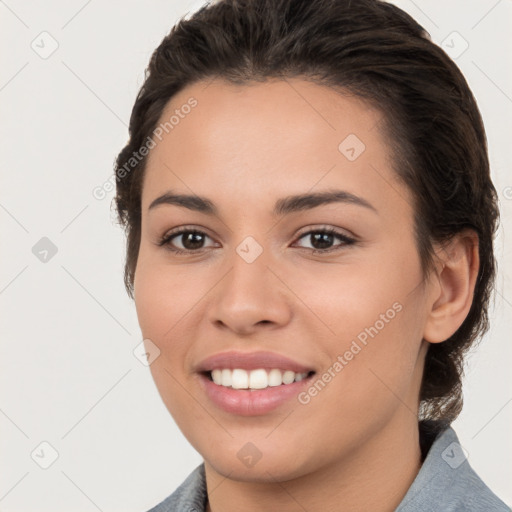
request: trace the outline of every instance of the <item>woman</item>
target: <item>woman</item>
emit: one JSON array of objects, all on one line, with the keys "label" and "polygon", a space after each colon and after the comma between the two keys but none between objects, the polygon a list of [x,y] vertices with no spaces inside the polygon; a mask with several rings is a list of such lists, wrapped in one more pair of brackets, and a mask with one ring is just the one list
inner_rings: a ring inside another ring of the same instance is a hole
[{"label": "woman", "polygon": [[484,128],[475,100],[458,68],[415,21],[398,8],[378,0],[221,0],[180,21],[155,51],[132,112],[129,142],[116,159],[117,210],[127,233],[126,286],[135,303],[155,383],[164,402],[180,429],[205,460],[175,492],[151,511],[335,511],[509,510],[473,471],[451,425],[462,408],[461,381],[463,354],[488,327],[487,309],[496,271],[492,244],[498,220],[495,191],[490,177]]}]

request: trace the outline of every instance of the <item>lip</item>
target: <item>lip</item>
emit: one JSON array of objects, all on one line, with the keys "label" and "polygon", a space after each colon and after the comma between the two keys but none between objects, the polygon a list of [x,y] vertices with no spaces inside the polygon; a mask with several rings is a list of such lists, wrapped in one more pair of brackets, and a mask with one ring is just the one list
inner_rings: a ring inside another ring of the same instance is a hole
[{"label": "lip", "polygon": [[242,369],[246,370],[265,369],[269,370],[272,369],[289,370],[298,373],[308,373],[315,370],[285,356],[275,353],[262,351],[246,353],[235,351],[229,351],[210,356],[199,363],[195,370],[200,373],[211,371],[215,369]]},{"label": "lip", "polygon": [[218,385],[211,381],[205,373],[198,374],[200,386],[210,401],[218,407],[229,413],[241,416],[255,416],[267,414],[284,405],[289,401],[297,398],[299,393],[306,387],[310,385],[313,374],[300,381],[285,385],[273,387],[268,387],[262,390],[236,390],[231,388]]},{"label": "lip", "polygon": [[[196,370],[199,381],[200,387],[211,402],[226,412],[241,416],[254,416],[267,414],[297,397],[305,387],[309,386],[315,370],[285,356],[275,353],[262,351],[247,353],[231,351],[214,355],[203,360],[197,365]],[[312,373],[303,380],[289,384],[266,388],[261,390],[237,390],[216,384],[209,378],[208,373],[215,369],[237,369],[235,368],[247,370],[264,369],[268,370],[272,369],[289,370],[298,373]]]}]

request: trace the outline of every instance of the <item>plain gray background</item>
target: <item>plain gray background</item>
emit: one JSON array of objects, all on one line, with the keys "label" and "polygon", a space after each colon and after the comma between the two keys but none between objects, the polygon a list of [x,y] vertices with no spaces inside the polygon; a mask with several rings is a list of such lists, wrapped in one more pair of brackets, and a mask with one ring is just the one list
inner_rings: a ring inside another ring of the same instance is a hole
[{"label": "plain gray background", "polygon": [[[142,340],[133,305],[123,287],[124,238],[110,207],[113,191],[103,200],[94,199],[92,191],[110,178],[115,157],[126,141],[129,115],[151,53],[178,18],[199,7],[201,2],[155,0],[150,2],[82,0],[40,2],[8,0],[0,2],[0,32],[3,60],[0,72],[1,132],[0,220],[2,231],[0,279],[1,332],[0,405],[1,451],[0,509],[5,512],[106,511],[144,512],[172,492],[201,460],[176,427],[161,401],[148,369],[132,353]],[[490,332],[469,359],[464,391],[465,408],[454,426],[474,468],[500,498],[512,505],[510,484],[512,444],[509,434],[512,416],[511,344],[512,312],[510,236],[512,197],[511,151],[512,73],[510,65],[512,2],[508,0],[404,1],[396,2],[431,33],[433,40],[452,54],[477,98],[486,125],[494,181],[500,196],[502,223],[495,247],[499,263],[498,288]]]}]

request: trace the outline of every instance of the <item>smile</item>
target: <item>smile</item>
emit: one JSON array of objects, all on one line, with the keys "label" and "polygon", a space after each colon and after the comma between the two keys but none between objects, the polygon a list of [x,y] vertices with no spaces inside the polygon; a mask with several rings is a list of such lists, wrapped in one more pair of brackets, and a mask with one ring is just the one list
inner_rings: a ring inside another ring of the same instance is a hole
[{"label": "smile", "polygon": [[256,369],[248,371],[244,369],[226,369],[215,369],[210,372],[210,378],[217,385],[234,389],[247,389],[258,390],[290,384],[304,380],[311,372],[303,372],[299,373],[289,370],[273,369],[269,370],[263,369]]},{"label": "smile", "polygon": [[306,364],[277,353],[262,351],[243,352],[239,351],[227,351],[210,356],[197,363],[194,367],[194,372],[198,377],[198,383],[208,401],[214,406],[228,413],[240,416],[255,416],[269,414],[279,408],[293,406],[299,393],[303,391],[310,384],[312,377],[316,372],[315,367]]}]

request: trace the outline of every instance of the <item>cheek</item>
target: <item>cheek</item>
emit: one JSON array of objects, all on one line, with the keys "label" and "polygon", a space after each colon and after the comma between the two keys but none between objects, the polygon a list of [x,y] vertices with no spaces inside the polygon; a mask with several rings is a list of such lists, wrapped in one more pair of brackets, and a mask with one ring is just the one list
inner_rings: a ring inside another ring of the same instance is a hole
[{"label": "cheek", "polygon": [[307,321],[304,327],[308,339],[313,339],[324,355],[325,370],[336,376],[334,385],[329,384],[330,392],[325,393],[325,398],[344,407],[350,407],[358,417],[358,403],[384,410],[398,400],[394,394],[403,397],[408,393],[412,380],[416,379],[417,361],[425,312],[422,292],[420,287],[421,273],[418,261],[413,257],[414,253],[404,251],[403,255],[394,253],[392,259],[380,255],[374,262],[363,265],[334,266],[330,265],[319,266],[317,272],[303,272],[301,279],[289,277],[290,285],[304,301]]},{"label": "cheek", "polygon": [[190,397],[185,391],[190,374],[190,354],[194,344],[194,340],[201,336],[197,335],[198,315],[202,316],[203,300],[208,290],[206,275],[197,271],[191,266],[171,265],[155,257],[146,257],[143,252],[134,277],[135,303],[138,320],[143,337],[152,341],[158,347],[160,354],[149,367],[161,397],[172,415],[182,416]]},{"label": "cheek", "polygon": [[[188,421],[201,421],[198,411],[187,406],[190,396],[183,390],[187,387],[186,378],[185,363],[189,341],[189,336],[185,335],[183,330],[186,324],[185,319],[194,301],[191,297],[187,298],[187,288],[184,293],[178,284],[184,280],[177,271],[177,267],[165,269],[154,263],[150,264],[142,260],[142,264],[138,266],[134,280],[135,302],[138,320],[144,339],[148,339],[157,346],[160,352],[158,357],[151,363],[149,368],[158,391],[165,405],[180,427],[189,430]],[[185,415],[183,411],[188,411]]]},{"label": "cheek", "polygon": [[192,275],[184,271],[178,266],[165,265],[155,259],[145,258],[143,253],[134,275],[134,291],[135,303],[139,324],[144,336],[159,342],[172,336],[173,331],[177,331],[180,322],[187,314],[198,299],[198,290],[196,284],[191,281]]},{"label": "cheek", "polygon": [[401,262],[396,254],[394,259],[375,258],[375,261],[351,262],[347,260],[347,264],[319,264],[314,267],[309,261],[309,268],[296,268],[286,273],[281,270],[280,274],[287,286],[301,300],[295,300],[293,307],[299,312],[297,316],[300,321],[306,320],[312,328],[315,317],[318,331],[322,335],[331,336],[333,342],[343,342],[360,335],[364,342],[365,329],[370,329],[375,323],[378,331],[390,331],[389,326],[406,315],[399,313],[414,298],[414,294],[410,293],[417,286],[421,279],[420,273],[415,266],[415,262],[403,257]]}]

